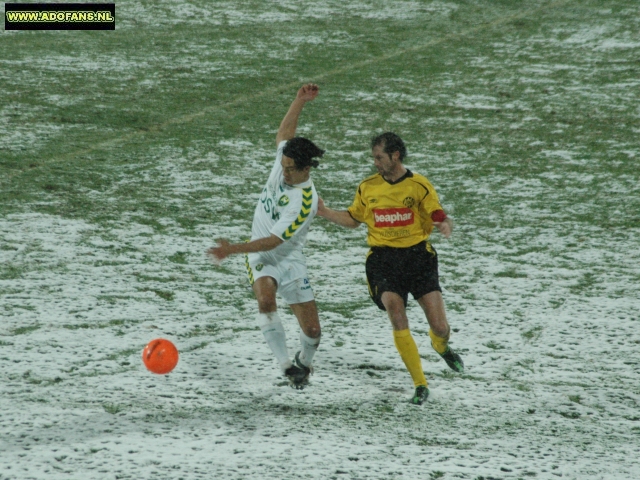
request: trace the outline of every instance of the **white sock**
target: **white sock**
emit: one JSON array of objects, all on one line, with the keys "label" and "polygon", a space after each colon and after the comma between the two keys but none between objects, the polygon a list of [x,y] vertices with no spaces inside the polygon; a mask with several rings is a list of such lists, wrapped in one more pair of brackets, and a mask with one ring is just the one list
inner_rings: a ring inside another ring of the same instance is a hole
[{"label": "white sock", "polygon": [[271,350],[275,356],[283,371],[293,366],[289,356],[286,343],[286,335],[280,319],[277,312],[271,312],[269,313],[258,313],[257,320],[263,334]]},{"label": "white sock", "polygon": [[300,334],[301,351],[300,352],[299,359],[304,366],[311,367],[313,358],[318,348],[320,341],[320,337],[315,338],[311,338],[306,335],[301,331]]}]

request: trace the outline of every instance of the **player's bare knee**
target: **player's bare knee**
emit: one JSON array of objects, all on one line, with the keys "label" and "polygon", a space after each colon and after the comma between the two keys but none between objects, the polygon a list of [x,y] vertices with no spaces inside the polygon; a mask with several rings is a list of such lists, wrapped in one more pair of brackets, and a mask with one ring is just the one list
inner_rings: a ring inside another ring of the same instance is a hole
[{"label": "player's bare knee", "polygon": [[320,338],[321,334],[321,328],[319,324],[315,325],[309,325],[305,327],[304,332],[309,338],[314,338],[312,339]]},{"label": "player's bare knee", "polygon": [[443,338],[448,338],[450,335],[450,328],[448,324],[443,324],[445,325],[436,325],[438,326],[430,325],[431,329],[436,336]]},{"label": "player's bare knee", "polygon": [[406,318],[406,313],[403,301],[390,300],[390,301],[384,302],[387,311],[389,316],[392,321],[398,320],[402,320]]},{"label": "player's bare knee", "polygon": [[427,320],[432,331],[437,335],[444,338],[448,336],[450,331],[450,327],[446,318],[446,316],[440,315],[427,315]]}]

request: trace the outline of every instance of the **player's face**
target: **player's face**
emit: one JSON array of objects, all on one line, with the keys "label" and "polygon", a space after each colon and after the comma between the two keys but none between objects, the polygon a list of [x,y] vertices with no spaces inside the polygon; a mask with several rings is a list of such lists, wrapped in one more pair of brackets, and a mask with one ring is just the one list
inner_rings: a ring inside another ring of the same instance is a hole
[{"label": "player's face", "polygon": [[283,155],[281,163],[283,170],[283,174],[286,185],[295,185],[307,181],[309,177],[309,167],[307,167],[302,170],[297,170],[293,159],[284,155]]},{"label": "player's face", "polygon": [[372,148],[372,152],[374,160],[374,165],[380,174],[384,177],[392,175],[395,171],[397,167],[397,162],[388,154],[383,151],[383,146],[378,145]]}]

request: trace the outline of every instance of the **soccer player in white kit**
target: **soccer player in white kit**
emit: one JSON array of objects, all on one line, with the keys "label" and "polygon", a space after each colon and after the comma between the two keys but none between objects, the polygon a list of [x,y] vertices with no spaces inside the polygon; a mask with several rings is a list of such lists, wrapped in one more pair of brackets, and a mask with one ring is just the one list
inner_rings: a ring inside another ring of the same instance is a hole
[{"label": "soccer player in white kit", "polygon": [[[322,156],[325,152],[308,139],[295,136],[299,116],[306,102],[314,100],[318,93],[318,85],[306,84],[301,87],[280,125],[276,137],[277,152],[275,161],[254,213],[251,239],[248,243],[231,244],[223,239],[206,252],[220,261],[232,254],[245,253],[248,275],[258,302],[258,322],[269,346],[279,363],[284,374],[295,388],[300,389],[307,385],[314,355],[320,342],[321,330],[314,296],[307,274],[306,259],[302,251],[309,228],[318,208],[318,195],[310,176],[310,168],[318,166],[319,162],[313,158]],[[287,349],[285,332],[277,311],[276,292],[286,301],[297,318],[300,326],[300,348],[292,362]]]}]

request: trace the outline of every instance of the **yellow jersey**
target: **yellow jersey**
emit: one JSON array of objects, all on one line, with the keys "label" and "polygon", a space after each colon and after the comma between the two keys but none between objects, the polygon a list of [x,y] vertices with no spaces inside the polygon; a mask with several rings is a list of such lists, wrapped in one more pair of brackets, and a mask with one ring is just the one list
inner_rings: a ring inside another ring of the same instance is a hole
[{"label": "yellow jersey", "polygon": [[[404,176],[392,183],[384,179],[379,173],[367,178],[360,183],[353,202],[348,211],[352,218],[361,223],[366,223],[368,228],[367,242],[371,246],[382,246],[400,248],[410,247],[428,239],[433,228],[432,213],[439,210],[443,210],[435,190],[426,177],[407,171]],[[427,242],[427,248],[431,250],[430,246]]]}]

